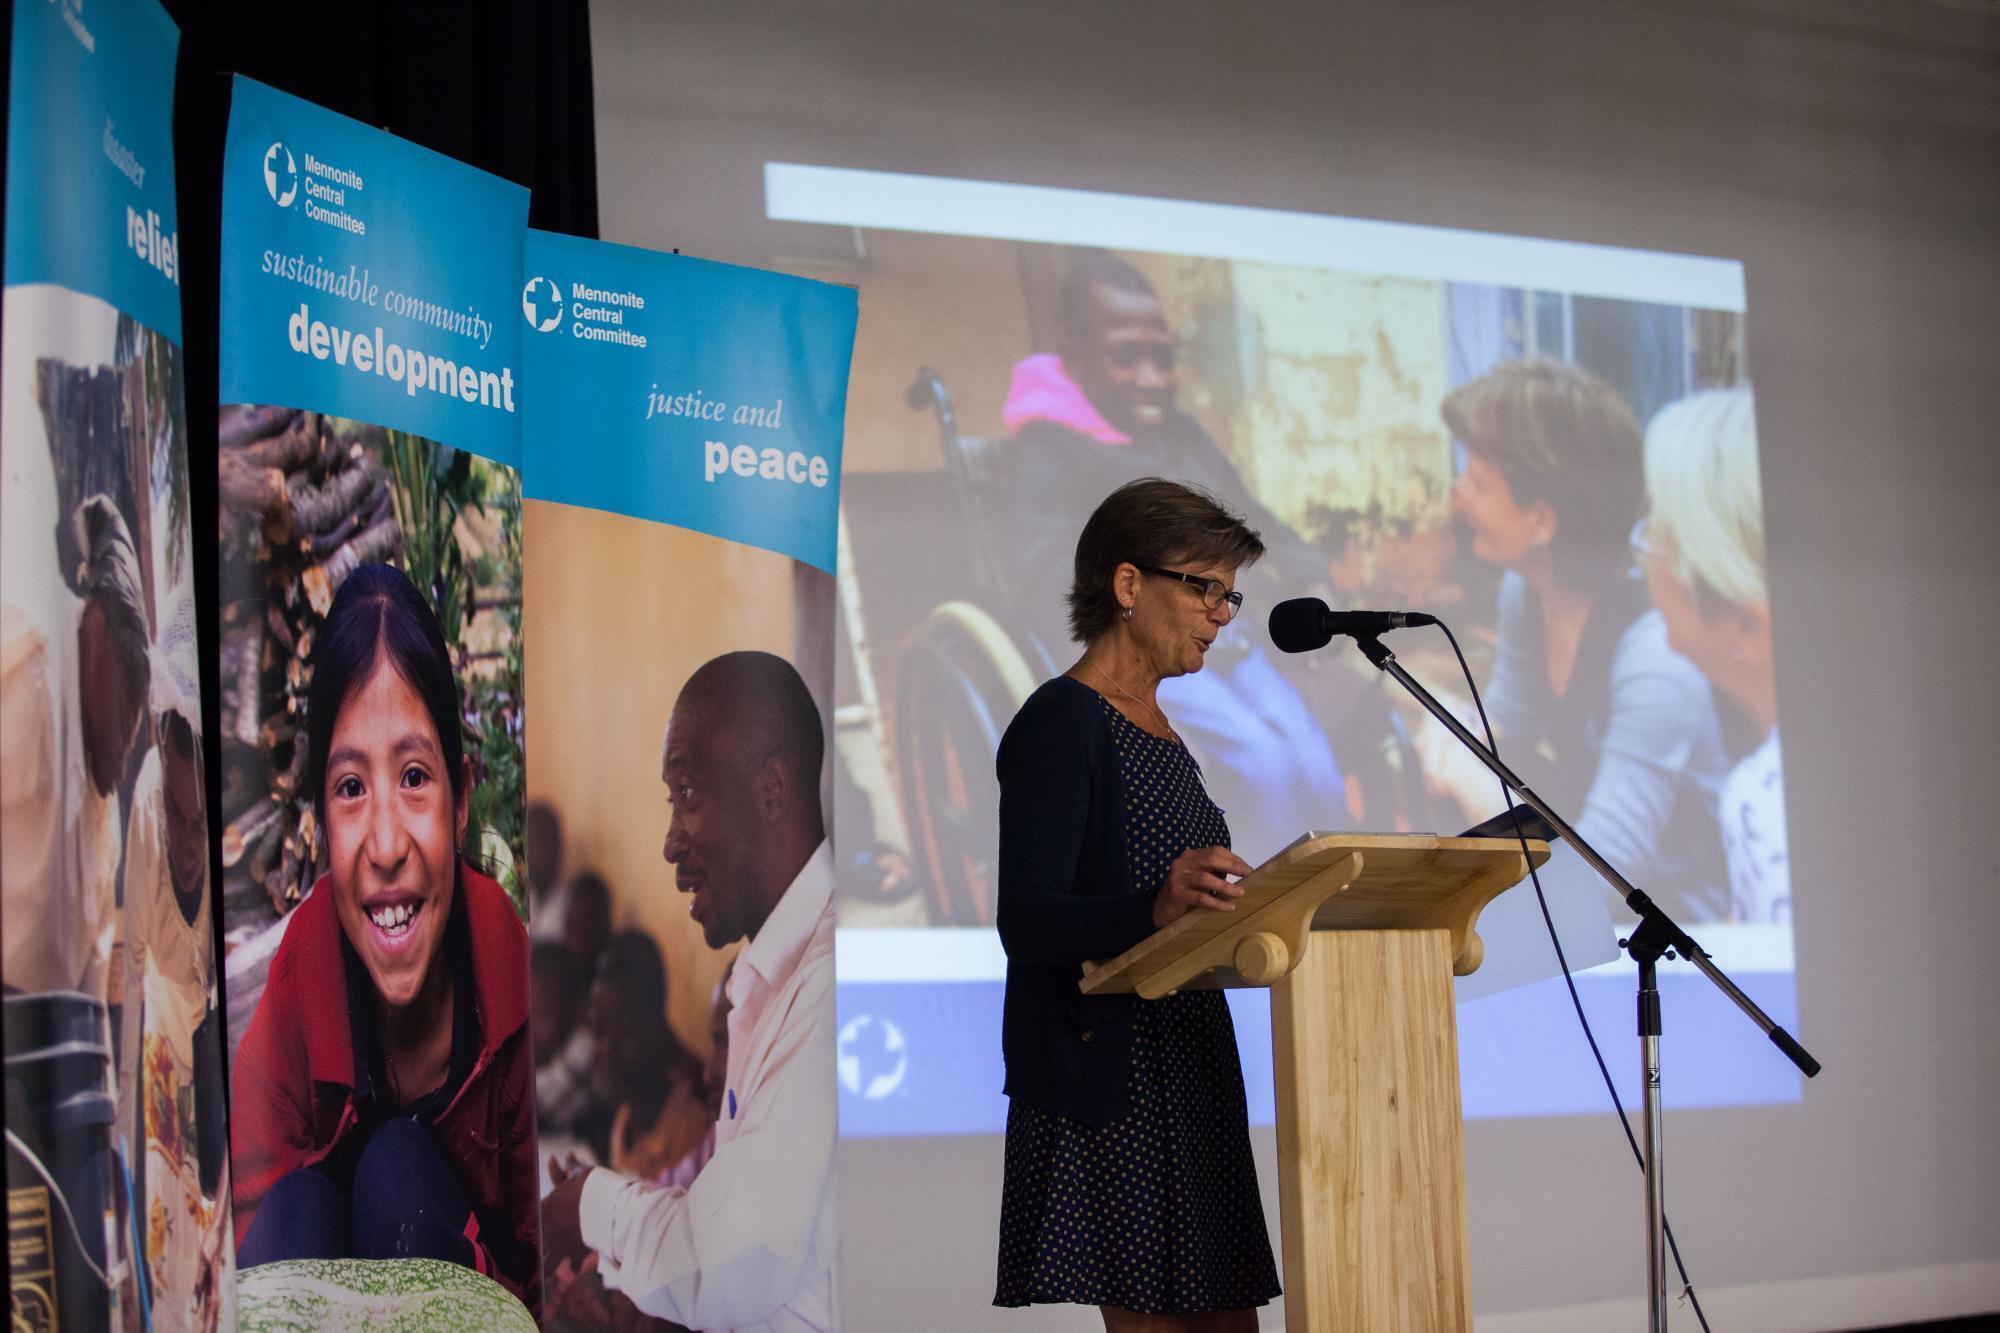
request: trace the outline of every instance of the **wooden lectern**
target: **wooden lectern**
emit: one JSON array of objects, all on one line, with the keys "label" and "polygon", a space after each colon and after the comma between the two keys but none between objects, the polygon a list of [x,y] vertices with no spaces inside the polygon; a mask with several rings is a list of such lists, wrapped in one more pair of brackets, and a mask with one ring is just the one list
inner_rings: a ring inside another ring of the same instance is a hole
[{"label": "wooden lectern", "polygon": [[1339,834],[1300,839],[1247,876],[1235,912],[1193,910],[1113,960],[1086,966],[1085,993],[1131,992],[1155,1000],[1180,989],[1271,986],[1287,1330],[1471,1330],[1469,1250],[1452,976],[1474,972],[1484,953],[1474,926],[1485,905],[1550,855],[1546,842],[1497,839]]}]

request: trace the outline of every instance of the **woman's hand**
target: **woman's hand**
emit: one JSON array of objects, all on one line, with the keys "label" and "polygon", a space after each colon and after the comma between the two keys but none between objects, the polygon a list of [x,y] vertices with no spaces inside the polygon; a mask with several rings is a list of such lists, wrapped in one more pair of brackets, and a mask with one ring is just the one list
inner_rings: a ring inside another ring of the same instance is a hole
[{"label": "woman's hand", "polygon": [[1226,847],[1213,846],[1187,850],[1173,862],[1156,898],[1152,914],[1155,927],[1163,927],[1194,909],[1233,911],[1244,890],[1225,876],[1241,877],[1251,873],[1252,867]]}]

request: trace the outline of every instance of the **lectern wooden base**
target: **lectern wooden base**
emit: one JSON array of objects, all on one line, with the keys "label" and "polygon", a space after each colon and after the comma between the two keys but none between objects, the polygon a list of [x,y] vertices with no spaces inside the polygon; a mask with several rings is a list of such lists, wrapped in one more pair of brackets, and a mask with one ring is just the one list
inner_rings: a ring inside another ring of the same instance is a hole
[{"label": "lectern wooden base", "polygon": [[1440,930],[1316,933],[1306,958],[1273,989],[1272,1012],[1279,1139],[1281,1226],[1288,1330],[1470,1330],[1469,1254],[1449,932]]},{"label": "lectern wooden base", "polygon": [[1471,1329],[1469,1249],[1452,975],[1475,971],[1484,952],[1474,927],[1484,905],[1549,856],[1546,844],[1504,840],[1342,834],[1296,843],[1246,877],[1236,912],[1191,912],[1083,977],[1086,993],[1134,992],[1150,1000],[1186,987],[1272,986],[1286,1323],[1291,1333],[1421,1333]]}]

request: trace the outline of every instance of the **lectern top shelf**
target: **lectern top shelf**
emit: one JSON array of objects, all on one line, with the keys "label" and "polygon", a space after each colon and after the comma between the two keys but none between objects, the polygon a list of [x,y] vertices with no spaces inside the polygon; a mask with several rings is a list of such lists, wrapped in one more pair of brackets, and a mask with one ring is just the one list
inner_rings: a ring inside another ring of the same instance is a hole
[{"label": "lectern top shelf", "polygon": [[1134,992],[1154,999],[1179,989],[1270,985],[1289,973],[1303,955],[1309,931],[1449,930],[1454,971],[1462,976],[1476,970],[1484,953],[1474,926],[1485,905],[1549,857],[1548,844],[1514,839],[1340,833],[1302,838],[1259,866],[1242,881],[1244,892],[1234,912],[1193,910],[1114,959],[1087,967],[1080,988],[1086,993]]}]

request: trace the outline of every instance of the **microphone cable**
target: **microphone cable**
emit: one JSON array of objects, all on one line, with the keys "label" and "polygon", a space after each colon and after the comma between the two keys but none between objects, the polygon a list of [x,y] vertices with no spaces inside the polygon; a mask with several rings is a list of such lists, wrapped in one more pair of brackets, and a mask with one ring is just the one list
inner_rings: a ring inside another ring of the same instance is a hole
[{"label": "microphone cable", "polygon": [[[1530,879],[1577,1018],[1615,1108],[1626,1139],[1643,1174],[1646,1160],[1581,1003],[1535,864],[1528,858]],[[1445,620],[1437,619],[1434,623],[1444,633],[1461,668],[1484,731],[1488,748],[1498,757],[1497,744],[1474,678],[1456,637]],[[1677,1242],[1663,1205],[1661,1215],[1665,1238],[1681,1281],[1681,1297],[1691,1305],[1704,1333],[1712,1333],[1678,1248]],[[1503,801],[1509,808],[1524,857],[1528,856],[1528,841],[1520,822],[1519,807],[1505,781],[1501,781]]]}]

